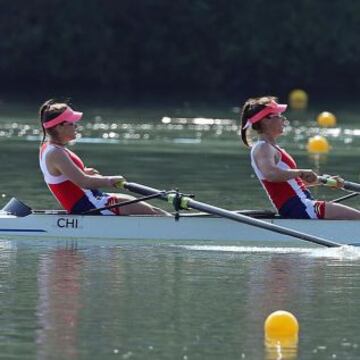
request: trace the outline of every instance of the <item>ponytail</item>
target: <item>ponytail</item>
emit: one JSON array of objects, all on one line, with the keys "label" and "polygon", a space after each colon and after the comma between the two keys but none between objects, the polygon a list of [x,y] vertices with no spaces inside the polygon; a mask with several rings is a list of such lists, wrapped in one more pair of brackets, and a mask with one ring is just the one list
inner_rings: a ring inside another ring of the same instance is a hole
[{"label": "ponytail", "polygon": [[47,120],[47,116],[46,116],[50,109],[50,106],[56,102],[52,99],[51,99],[46,101],[40,106],[39,113],[40,121],[42,129],[43,135],[41,142],[41,145],[45,142],[46,138],[46,131],[43,124]]},{"label": "ponytail", "polygon": [[241,116],[241,138],[243,143],[246,147],[250,147],[247,136],[247,129],[249,128],[244,128],[247,122],[248,117],[247,115],[250,109],[251,104],[247,101],[243,107],[242,109]]}]

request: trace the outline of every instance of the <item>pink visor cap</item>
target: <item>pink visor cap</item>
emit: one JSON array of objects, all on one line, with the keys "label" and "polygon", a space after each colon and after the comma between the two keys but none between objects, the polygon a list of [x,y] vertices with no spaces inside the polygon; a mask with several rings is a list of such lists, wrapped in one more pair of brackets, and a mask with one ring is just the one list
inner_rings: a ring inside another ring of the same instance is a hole
[{"label": "pink visor cap", "polygon": [[275,101],[271,101],[260,111],[248,119],[246,123],[243,127],[243,129],[245,129],[249,127],[249,126],[258,122],[266,117],[271,114],[280,114],[286,111],[287,107],[287,104],[279,104]]},{"label": "pink visor cap", "polygon": [[82,118],[83,114],[82,112],[77,112],[73,110],[68,106],[67,106],[66,110],[58,116],[55,118],[49,121],[43,123],[44,128],[46,129],[51,128],[61,123],[66,122],[73,123],[78,121]]}]

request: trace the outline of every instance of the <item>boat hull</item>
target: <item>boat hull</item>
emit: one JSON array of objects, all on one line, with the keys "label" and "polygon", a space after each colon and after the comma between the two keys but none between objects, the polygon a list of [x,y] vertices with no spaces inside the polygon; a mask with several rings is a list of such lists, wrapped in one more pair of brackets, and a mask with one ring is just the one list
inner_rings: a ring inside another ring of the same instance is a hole
[{"label": "boat hull", "polygon": [[[289,242],[293,245],[308,246],[308,242],[267,230],[222,218],[209,216],[183,216],[177,222],[173,217],[147,216],[125,216],[121,217],[109,216],[78,216],[58,214],[47,214],[33,214],[23,217],[19,217],[8,215],[0,215],[0,238],[7,239],[15,237],[50,238],[103,239],[152,240],[158,240],[181,241],[186,240],[227,242],[225,241],[259,244],[267,246],[273,243]],[[289,228],[305,233],[317,236],[342,244],[360,245],[360,221],[354,220],[300,220],[272,218],[270,219],[260,219],[270,223]]]}]

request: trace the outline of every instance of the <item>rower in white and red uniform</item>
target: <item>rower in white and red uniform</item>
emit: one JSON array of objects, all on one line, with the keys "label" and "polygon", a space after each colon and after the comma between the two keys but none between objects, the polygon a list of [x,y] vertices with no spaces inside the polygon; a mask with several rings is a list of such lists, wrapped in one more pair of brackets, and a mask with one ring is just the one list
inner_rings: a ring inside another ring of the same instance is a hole
[{"label": "rower in white and red uniform", "polygon": [[[47,167],[46,163],[47,155],[55,150],[64,151],[71,160],[80,170],[85,171],[85,167],[81,159],[74,153],[68,149],[49,143],[45,143],[41,145],[40,154],[40,166],[45,180],[51,192],[61,205],[68,213],[79,214],[94,208],[99,208],[110,204],[112,200],[116,200],[116,197],[113,197],[96,189],[83,189],[70,180],[64,175],[55,176],[51,174]],[[119,215],[117,207],[111,210],[102,210],[102,214],[106,215],[111,215],[115,214]]]},{"label": "rower in white and red uniform", "polygon": [[[251,147],[251,163],[256,175],[260,181],[273,205],[283,217],[300,218],[324,218],[325,201],[314,201],[310,192],[302,180],[300,176],[285,181],[277,182],[267,180],[266,178],[258,166],[254,155],[258,146],[260,146],[264,141],[260,140]],[[285,171],[297,168],[295,161],[285,150],[276,145],[274,147],[278,154],[279,160],[275,165],[280,169]]]},{"label": "rower in white and red uniform", "polygon": [[[68,104],[49,100],[44,103],[40,109],[40,118],[44,136],[41,144],[39,157],[41,169],[46,183],[54,196],[65,210],[71,214],[81,214],[89,210],[97,209],[117,203],[134,199],[133,197],[126,195],[117,193],[115,194],[102,192],[98,188],[107,187],[116,188],[118,183],[124,182],[123,176],[101,176],[96,169],[85,167],[83,161],[73,152],[66,148],[67,143],[76,138],[76,123],[81,119],[83,114],[73,110]],[[125,206],[120,209],[116,207],[110,210],[108,209],[99,211],[98,214],[107,215],[124,215],[137,214],[168,215],[165,211],[154,207],[144,202],[141,202]]]},{"label": "rower in white and red uniform", "polygon": [[[256,174],[267,194],[271,202],[280,215],[286,218],[321,219],[360,219],[360,211],[341,204],[324,201],[314,200],[307,186],[318,184],[318,176],[312,169],[298,169],[294,159],[283,149],[277,145],[276,140],[283,132],[287,120],[282,114],[287,108],[287,104],[278,104],[275,97],[267,96],[248,99],[242,108],[242,121],[241,136],[244,144],[249,147],[246,131],[250,127],[258,133],[259,140],[251,145],[251,164]],[[334,177],[337,181],[337,188],[342,186],[342,178]]]}]

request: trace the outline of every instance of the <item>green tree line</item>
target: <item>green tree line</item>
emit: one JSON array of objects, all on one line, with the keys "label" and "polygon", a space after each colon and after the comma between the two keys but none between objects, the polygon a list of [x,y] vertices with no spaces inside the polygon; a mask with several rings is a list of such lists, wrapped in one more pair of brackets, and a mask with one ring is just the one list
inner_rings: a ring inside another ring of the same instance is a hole
[{"label": "green tree line", "polygon": [[230,97],[261,92],[287,91],[294,87],[302,87],[308,90],[353,92],[360,89],[360,79],[358,75],[360,67],[360,2],[353,0],[301,0],[295,1],[231,0],[62,0],[0,0],[0,81],[2,91],[10,88],[28,91],[58,87],[85,90],[114,91],[129,97],[162,95],[171,96],[181,95]]}]

